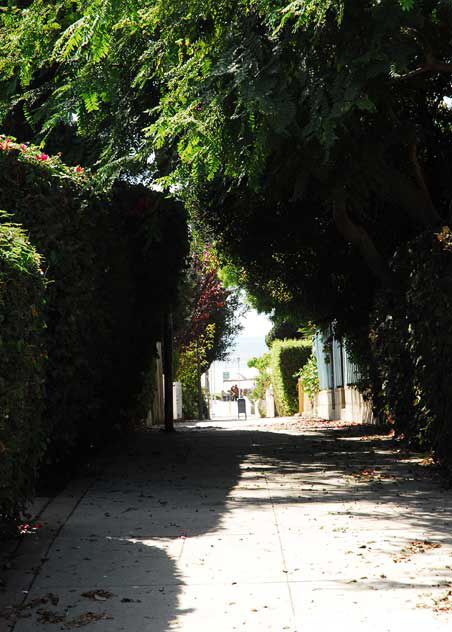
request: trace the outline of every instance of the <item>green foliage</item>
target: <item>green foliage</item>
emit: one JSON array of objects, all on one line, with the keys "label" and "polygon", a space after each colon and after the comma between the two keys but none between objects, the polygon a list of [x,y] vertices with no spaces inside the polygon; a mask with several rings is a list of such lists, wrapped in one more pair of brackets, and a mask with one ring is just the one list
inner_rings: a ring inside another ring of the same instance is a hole
[{"label": "green foliage", "polygon": [[415,5],[416,0],[399,0],[399,2],[401,6],[404,11],[410,11]]},{"label": "green foliage", "polygon": [[[198,100],[210,78],[204,97],[210,103],[214,97],[222,104],[222,115],[217,122],[221,129],[223,163],[210,183],[208,169],[197,167],[191,176],[189,163],[180,164],[179,175],[194,198],[189,198],[200,223],[216,238],[218,247],[238,271],[242,283],[263,309],[274,309],[280,319],[290,314],[302,321],[312,320],[321,326],[336,319],[344,330],[364,329],[373,302],[376,280],[368,266],[362,264],[362,253],[341,236],[335,221],[334,206],[344,200],[360,230],[367,231],[381,258],[383,267],[400,243],[424,229],[427,220],[413,166],[408,159],[410,139],[419,139],[419,154],[424,162],[430,182],[438,182],[436,201],[439,211],[446,216],[450,189],[443,169],[449,158],[444,129],[450,130],[450,114],[442,103],[442,96],[451,93],[449,75],[407,80],[395,79],[418,67],[422,53],[418,40],[407,33],[424,32],[429,42],[432,36],[430,29],[438,30],[434,45],[438,58],[449,59],[444,33],[450,21],[444,4],[441,8],[443,28],[432,25],[427,2],[412,12],[404,12],[393,2],[342,2],[343,13],[323,9],[332,3],[292,3],[283,28],[270,17],[272,9],[259,2],[248,12],[233,16],[227,39],[204,38],[211,65],[205,80],[193,82],[192,89]],[[295,5],[315,13],[319,19],[309,20],[293,11]],[[237,145],[242,152],[259,152],[259,160],[241,155],[236,166]],[[276,104],[280,96],[294,112],[288,113]],[[259,102],[252,97],[265,82],[266,90]],[[281,113],[281,125],[270,124],[272,113]],[[189,98],[177,105],[176,111],[191,107]],[[204,106],[196,112],[196,120],[204,118]],[[196,159],[209,149],[204,143]],[[168,83],[168,91],[175,97],[176,91]],[[440,134],[435,122],[443,121]],[[222,63],[228,70],[220,74]]]},{"label": "green foliage", "polygon": [[44,319],[45,281],[41,268],[40,258],[22,229],[9,221],[8,215],[0,211],[0,457],[0,532],[3,520],[14,518],[32,496],[39,462],[46,448],[49,435],[49,426],[43,414],[45,369]]},{"label": "green foliage", "polygon": [[305,393],[306,393],[310,400],[313,400],[314,398],[320,390],[320,382],[319,377],[316,357],[312,354],[302,368],[295,375],[299,377]]},{"label": "green foliage", "polygon": [[157,104],[155,84],[142,85],[139,91],[132,86],[138,74],[149,70],[149,58],[144,49],[149,45],[148,10],[139,13],[142,3],[137,0],[98,0],[84,1],[58,0],[51,3],[36,0],[27,3],[25,8],[13,2],[0,13],[0,31],[4,47],[0,67],[0,77],[3,99],[0,104],[0,123],[12,134],[38,142],[45,141],[49,153],[64,150],[65,162],[89,164],[104,168],[97,174],[110,182],[121,173],[136,173],[137,164],[149,171],[148,159],[153,149],[144,147],[142,129],[148,121],[146,112]]},{"label": "green foliage", "polygon": [[[106,176],[137,163],[145,168],[146,160],[155,149],[174,147],[180,159],[179,180],[188,172],[194,181],[211,180],[219,173],[236,178],[259,176],[279,137],[296,132],[300,141],[318,138],[328,151],[338,138],[344,117],[375,110],[373,95],[360,88],[367,77],[375,78],[375,67],[387,73],[387,44],[381,45],[380,32],[370,38],[363,31],[359,40],[371,45],[371,50],[348,53],[340,40],[352,27],[359,33],[356,16],[371,23],[375,17],[385,38],[389,27],[396,33],[402,18],[407,19],[415,12],[412,0],[384,0],[380,3],[337,0],[277,0],[245,0],[237,7],[229,0],[183,0],[177,3],[167,0],[75,0],[60,0],[50,3],[34,0],[25,9],[12,3],[1,13],[0,32],[3,44],[0,77],[4,98],[0,109],[6,117],[11,108],[22,110],[34,137],[49,137],[65,128],[89,137],[102,138],[105,144],[91,150],[92,161],[98,160]],[[324,70],[333,85],[315,80],[314,73]],[[309,114],[300,125],[299,105]],[[396,42],[393,55],[400,56],[401,48]],[[359,43],[355,36],[352,48]]]},{"label": "green foliage", "polygon": [[[100,198],[74,172],[72,177],[53,168],[53,160],[26,157],[40,154],[33,148],[22,151],[13,143],[13,148],[5,141],[0,152],[0,203],[29,233],[31,241],[43,258],[42,266],[48,282],[46,302],[46,341],[48,356],[46,387],[46,412],[53,440],[65,454],[69,446],[73,446],[79,432],[93,425],[95,417],[100,411],[102,366],[106,343],[104,335],[109,333],[109,320],[103,284],[106,272],[101,272],[101,265],[107,268],[106,249],[110,230],[108,226],[108,213]],[[101,339],[104,344],[99,351],[94,348]]]},{"label": "green foliage", "polygon": [[[381,411],[393,426],[397,435],[407,437],[414,443],[418,443],[419,430],[417,424],[414,407],[415,398],[414,389],[414,365],[408,342],[408,335],[409,320],[406,311],[406,303],[403,294],[395,296],[391,293],[383,290],[378,293],[372,319],[372,327],[370,337],[373,355],[375,359],[382,394]],[[371,391],[375,393],[375,386],[370,382]]]},{"label": "green foliage", "polygon": [[296,374],[306,363],[311,355],[312,347],[312,343],[307,340],[289,340],[279,341],[277,340],[273,342],[271,350],[271,374],[276,407],[279,416],[287,416],[292,415],[297,412],[298,408],[297,379]]},{"label": "green foliage", "polygon": [[214,344],[215,328],[215,324],[208,324],[203,333],[200,334],[197,339],[190,342],[186,345],[178,355],[177,361],[176,380],[182,383],[183,414],[185,419],[196,419],[204,417],[205,410],[199,410],[199,405],[204,408],[207,407],[204,398],[201,394],[201,402],[199,401],[200,389],[200,375],[207,370],[209,365],[208,358],[209,351]]},{"label": "green foliage", "polygon": [[[162,339],[162,324],[167,314],[175,309],[179,296],[181,281],[188,254],[188,237],[185,211],[181,205],[142,186],[116,182],[108,198],[111,207],[110,218],[112,230],[108,256],[111,274],[107,288],[117,340],[114,363],[117,371],[112,377],[114,382],[107,387],[116,390],[120,401],[112,402],[112,418],[120,411],[123,421],[130,419],[135,423],[145,418],[149,410],[153,394],[155,348],[156,342]],[[121,254],[121,237],[126,250]]]},{"label": "green foliage", "polygon": [[452,464],[452,427],[450,423],[452,412],[452,401],[450,396],[449,379],[452,369],[452,292],[452,232],[446,227],[435,234],[427,233],[419,237],[397,253],[392,264],[398,276],[402,289],[397,301],[387,293],[381,294],[374,315],[373,342],[383,380],[383,386],[389,414],[394,424],[397,433],[426,448],[432,448],[437,457],[450,468]]},{"label": "green foliage", "polygon": [[255,401],[260,399],[261,400],[265,399],[266,392],[271,383],[270,365],[271,361],[271,353],[264,353],[262,356],[252,358],[247,362],[249,368],[256,368],[259,372],[255,382],[255,387],[248,395],[251,400]]},{"label": "green foliage", "polygon": [[[50,428],[52,440],[46,460],[67,462],[81,453],[74,448],[85,448],[102,441],[116,428],[128,424],[132,414],[136,423],[145,416],[150,402],[140,395],[149,392],[144,383],[150,373],[155,353],[155,342],[160,339],[163,315],[175,301],[180,272],[186,256],[187,241],[185,215],[179,206],[142,187],[119,184],[108,194],[97,194],[88,178],[76,171],[54,168],[55,159],[26,158],[22,149],[3,145],[0,154],[0,203],[27,231],[33,244],[42,256],[42,267],[48,282],[45,313],[47,360],[45,415]],[[25,150],[33,156],[36,148]]]},{"label": "green foliage", "polygon": [[299,329],[300,325],[292,321],[287,319],[283,320],[280,320],[274,323],[272,327],[265,338],[266,345],[270,348],[274,340],[295,339],[302,338],[303,334],[299,333]]}]

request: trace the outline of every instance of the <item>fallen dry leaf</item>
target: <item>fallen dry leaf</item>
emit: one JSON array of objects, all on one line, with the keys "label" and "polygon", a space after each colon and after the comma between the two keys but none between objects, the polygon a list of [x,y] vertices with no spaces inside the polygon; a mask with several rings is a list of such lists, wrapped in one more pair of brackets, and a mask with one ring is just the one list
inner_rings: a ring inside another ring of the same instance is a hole
[{"label": "fallen dry leaf", "polygon": [[59,597],[53,593],[47,593],[44,597],[36,598],[25,604],[24,608],[33,608],[39,605],[44,605],[50,602],[53,606],[57,606],[59,602]]},{"label": "fallen dry leaf", "polygon": [[81,593],[81,596],[96,601],[105,601],[113,596],[114,595],[110,592],[102,589],[97,589],[99,590],[86,591],[88,592]]},{"label": "fallen dry leaf", "polygon": [[114,617],[109,616],[105,613],[100,613],[86,612],[81,614],[73,619],[69,620],[64,623],[64,627],[68,629],[71,628],[77,628],[85,626],[97,621],[102,620],[110,620]]},{"label": "fallen dry leaf", "polygon": [[394,558],[394,562],[396,563],[410,560],[410,556],[415,554],[424,553],[429,550],[440,548],[441,544],[437,542],[433,542],[426,540],[421,541],[419,540],[409,542],[401,551]]},{"label": "fallen dry leaf", "polygon": [[39,609],[37,612],[39,616],[38,617],[38,623],[52,624],[61,623],[65,621],[66,615],[62,614],[62,615],[50,610]]},{"label": "fallen dry leaf", "polygon": [[121,603],[141,603],[141,600],[139,599],[134,599],[125,597],[121,599]]},{"label": "fallen dry leaf", "polygon": [[452,612],[452,590],[449,590],[446,594],[439,598],[434,601],[433,611],[437,612]]},{"label": "fallen dry leaf", "polygon": [[[452,590],[448,590],[445,594],[437,598],[432,598],[431,596],[428,602],[421,602],[417,604],[417,608],[430,609],[437,613],[448,613],[452,612]],[[448,585],[450,588],[451,584]]]},{"label": "fallen dry leaf", "polygon": [[59,597],[53,593],[48,593],[44,596],[35,598],[23,604],[9,606],[0,611],[0,617],[13,621],[19,618],[25,618],[31,616],[31,615],[28,611],[37,607],[45,605],[50,602],[52,606],[57,606],[59,602]]},{"label": "fallen dry leaf", "polygon": [[350,476],[358,480],[381,482],[382,480],[395,479],[396,477],[384,471],[379,467],[372,468],[366,467],[359,470],[351,472]]}]

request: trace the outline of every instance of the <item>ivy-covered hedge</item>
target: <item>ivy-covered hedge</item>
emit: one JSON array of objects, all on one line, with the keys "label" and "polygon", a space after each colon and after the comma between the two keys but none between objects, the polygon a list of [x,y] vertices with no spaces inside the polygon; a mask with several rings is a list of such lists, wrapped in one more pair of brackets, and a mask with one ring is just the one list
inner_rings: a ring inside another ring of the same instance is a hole
[{"label": "ivy-covered hedge", "polygon": [[272,343],[271,350],[271,372],[276,408],[278,415],[283,416],[292,415],[298,411],[297,374],[306,363],[311,355],[312,349],[312,342],[305,340],[276,340]]},{"label": "ivy-covered hedge", "polygon": [[66,167],[58,157],[49,157],[38,149],[0,138],[0,203],[28,233],[33,244],[42,257],[42,266],[47,282],[45,319],[47,353],[45,414],[51,438],[46,460],[53,463],[79,453],[80,449],[106,440],[113,430],[147,413],[152,392],[147,382],[152,374],[156,341],[160,339],[163,316],[175,301],[179,274],[187,252],[186,220],[182,208],[141,186],[118,185],[108,193],[98,194],[83,169]]},{"label": "ivy-covered hedge", "polygon": [[0,211],[1,222],[0,227],[0,532],[5,517],[15,517],[33,492],[37,465],[47,446],[47,433],[43,416],[45,364],[44,327],[43,312],[45,292],[45,281],[40,266],[40,258],[20,227],[8,221],[8,216]]},{"label": "ivy-covered hedge", "polygon": [[[121,400],[119,404],[124,419],[142,419],[150,408],[153,390],[148,387],[155,376],[153,360],[155,355],[156,342],[162,340],[162,321],[178,302],[182,271],[186,267],[189,248],[185,209],[179,204],[142,186],[117,183],[113,188],[111,195],[112,209],[122,232],[126,237],[127,253],[126,260],[130,270],[126,279],[121,264],[115,277],[111,279],[114,287],[109,291],[115,291],[118,282],[123,283],[122,298],[116,305],[116,310],[127,312],[123,316],[121,330],[123,337],[119,342],[115,354],[115,373],[112,377],[113,383],[110,387],[120,393]],[[116,257],[116,242],[113,242],[110,258]]]},{"label": "ivy-covered hedge", "polygon": [[393,261],[393,270],[403,291],[396,294],[388,291],[380,293],[374,315],[372,339],[382,379],[387,412],[398,434],[426,448],[432,448],[440,460],[451,469],[452,465],[452,397],[450,383],[452,372],[452,233],[448,227],[437,234],[425,234],[397,253]]},{"label": "ivy-covered hedge", "polygon": [[[414,409],[414,404],[416,397],[413,391],[414,385],[414,366],[409,347],[409,324],[403,292],[399,297],[387,290],[381,290],[377,296],[373,317],[371,336],[372,348],[378,371],[380,389],[382,394],[379,413],[392,424],[398,436],[402,435],[413,438],[417,435],[417,421]],[[376,382],[371,384],[375,393]]]},{"label": "ivy-covered hedge", "polygon": [[[95,439],[98,430],[106,421],[103,405],[106,401],[108,389],[106,378],[108,373],[114,373],[118,328],[114,325],[121,319],[124,311],[118,300],[120,296],[127,300],[125,290],[128,275],[124,239],[110,220],[108,205],[101,196],[96,195],[85,179],[72,177],[57,170],[44,154],[37,155],[33,163],[27,150],[4,149],[0,154],[0,207],[6,208],[27,231],[33,244],[43,257],[43,269],[48,281],[46,313],[48,365],[46,379],[46,414],[52,438],[51,453],[47,456],[53,461],[66,458],[78,439],[88,433]],[[113,240],[117,240],[115,259],[111,255]],[[116,297],[111,295],[114,284]]]}]

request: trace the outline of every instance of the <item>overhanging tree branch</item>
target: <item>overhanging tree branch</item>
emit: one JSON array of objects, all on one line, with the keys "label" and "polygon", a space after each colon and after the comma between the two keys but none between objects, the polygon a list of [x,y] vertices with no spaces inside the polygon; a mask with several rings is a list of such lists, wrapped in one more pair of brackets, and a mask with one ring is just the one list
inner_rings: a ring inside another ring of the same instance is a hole
[{"label": "overhanging tree branch", "polygon": [[397,80],[403,80],[411,78],[415,76],[429,72],[443,74],[452,73],[452,63],[440,62],[432,59],[423,64],[418,68],[414,70],[404,74],[397,77]]},{"label": "overhanging tree branch", "polygon": [[356,223],[351,219],[344,202],[334,203],[334,209],[333,214],[336,226],[338,230],[345,239],[357,247],[360,253],[372,272],[378,279],[386,284],[392,284],[391,277],[387,264],[383,257],[377,249],[372,239],[367,231],[361,226]]},{"label": "overhanging tree branch", "polygon": [[435,226],[442,220],[434,205],[427,185],[425,179],[422,168],[419,161],[417,153],[417,145],[413,142],[409,147],[409,158],[413,165],[416,179],[425,201],[425,222],[427,226]]}]

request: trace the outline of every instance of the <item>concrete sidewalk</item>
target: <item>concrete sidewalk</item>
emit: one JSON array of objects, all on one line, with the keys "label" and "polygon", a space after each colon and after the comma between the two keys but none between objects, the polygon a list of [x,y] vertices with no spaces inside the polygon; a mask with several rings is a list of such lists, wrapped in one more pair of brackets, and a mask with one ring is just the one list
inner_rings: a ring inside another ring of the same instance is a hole
[{"label": "concrete sidewalk", "polygon": [[[23,607],[3,610],[10,619],[0,618],[0,631],[35,632],[80,628],[101,632],[128,632],[205,631],[288,632],[332,629],[336,632],[450,631],[452,627],[452,492],[443,490],[428,466],[415,456],[397,453],[389,437],[367,436],[359,426],[331,428],[329,423],[276,420],[269,422],[222,422],[186,425],[173,435],[149,431],[136,435],[130,445],[105,460],[97,477],[77,481],[49,505],[40,519],[43,527],[24,544],[7,579],[10,599],[29,589]],[[38,574],[25,575],[31,563]]]}]

